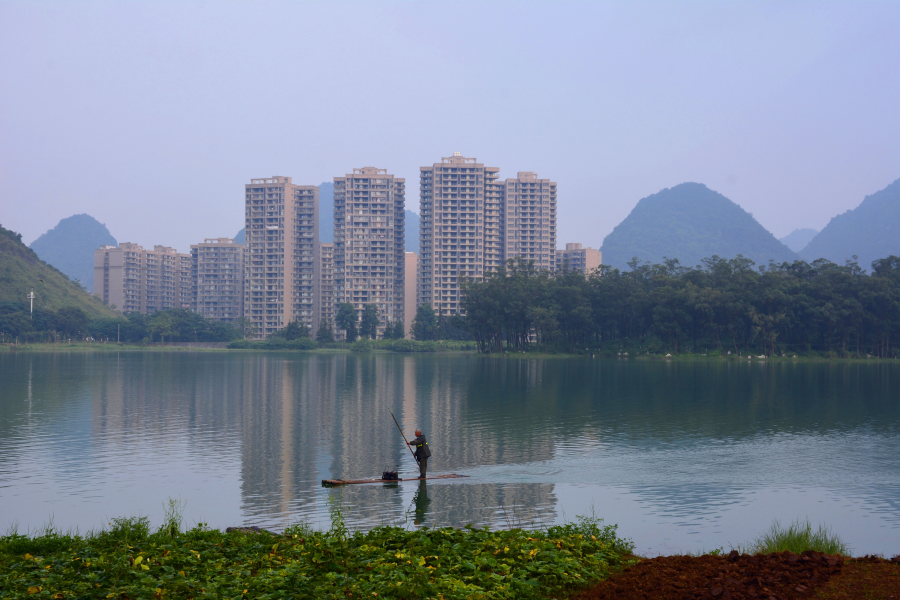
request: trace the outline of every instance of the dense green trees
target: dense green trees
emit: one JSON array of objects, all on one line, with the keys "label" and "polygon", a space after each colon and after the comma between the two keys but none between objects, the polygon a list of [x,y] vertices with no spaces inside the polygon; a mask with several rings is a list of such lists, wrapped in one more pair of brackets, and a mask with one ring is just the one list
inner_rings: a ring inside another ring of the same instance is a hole
[{"label": "dense green trees", "polygon": [[327,343],[334,342],[333,332],[328,320],[323,318],[320,321],[318,329],[316,333],[316,341],[320,343]]},{"label": "dense green trees", "polygon": [[364,309],[360,321],[359,331],[362,338],[377,339],[377,329],[380,324],[380,319],[378,310],[375,304],[369,303],[364,305]]},{"label": "dense green trees", "polygon": [[137,343],[157,341],[198,341],[202,342],[229,341],[241,338],[242,334],[239,328],[230,324],[207,319],[198,314],[182,308],[160,311],[150,315],[135,313],[114,317],[103,317],[92,319],[79,307],[64,307],[57,311],[36,309],[32,320],[26,303],[0,303],[0,333],[5,338],[28,335],[33,340],[85,339],[104,340]]},{"label": "dense green trees", "polygon": [[296,318],[288,323],[285,327],[275,333],[270,335],[267,339],[278,339],[287,341],[291,341],[301,339],[309,339],[311,336],[311,332],[309,326]]},{"label": "dense green trees", "polygon": [[433,309],[428,305],[422,305],[417,308],[416,315],[413,320],[411,330],[414,338],[418,341],[447,340],[455,340],[464,341],[473,339],[466,327],[466,321],[464,317],[454,316],[436,315]]},{"label": "dense green trees", "polygon": [[[682,267],[676,259],[657,264],[631,262],[629,272],[603,266],[602,271],[586,277],[579,272],[563,272],[552,276],[521,261],[511,262],[497,274],[480,282],[467,281],[463,285],[467,326],[482,351],[520,350],[530,346],[570,351],[587,348],[624,348],[647,352],[701,352],[714,351],[744,353],[820,352],[847,355],[897,356],[900,333],[900,258],[893,256],[873,262],[873,275],[867,275],[852,261],[842,266],[821,259],[810,264],[801,261],[757,267],[743,256],[728,261],[714,256],[697,268]],[[420,308],[416,324],[426,328],[429,317]]]},{"label": "dense green trees", "polygon": [[350,303],[340,303],[338,307],[337,313],[335,317],[335,324],[345,332],[345,338],[347,342],[352,342],[356,340],[358,336],[358,317],[355,307]]}]

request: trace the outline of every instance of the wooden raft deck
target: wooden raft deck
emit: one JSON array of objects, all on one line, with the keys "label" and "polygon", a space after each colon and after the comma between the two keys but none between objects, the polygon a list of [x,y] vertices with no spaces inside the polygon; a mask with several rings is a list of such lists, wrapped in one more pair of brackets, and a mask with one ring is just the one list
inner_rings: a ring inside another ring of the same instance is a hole
[{"label": "wooden raft deck", "polygon": [[[356,484],[389,483],[395,483],[407,481],[422,481],[423,479],[415,477],[413,478],[402,478],[394,480],[388,480],[375,478],[369,479],[354,479],[350,480],[334,479],[330,479],[322,480],[322,486],[327,487]],[[447,474],[428,476],[423,480],[447,479],[456,478],[464,478],[470,476],[457,474]]]}]

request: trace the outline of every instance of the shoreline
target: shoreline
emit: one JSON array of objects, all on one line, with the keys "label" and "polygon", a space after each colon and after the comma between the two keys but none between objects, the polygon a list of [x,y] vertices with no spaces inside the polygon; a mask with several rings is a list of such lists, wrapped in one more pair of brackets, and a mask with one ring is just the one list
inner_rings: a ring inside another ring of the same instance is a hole
[{"label": "shoreline", "polygon": [[501,359],[571,359],[594,360],[689,362],[742,363],[819,363],[842,362],[890,363],[900,361],[900,358],[868,356],[835,356],[831,357],[790,355],[786,356],[740,355],[710,356],[705,354],[651,355],[644,354],[614,355],[600,351],[592,353],[537,352],[504,352],[484,354],[472,349],[449,349],[405,351],[374,347],[363,351],[346,348],[327,348],[303,349],[200,347],[160,344],[148,345],[117,343],[82,343],[54,343],[4,344],[7,352],[42,353],[71,352],[193,352],[234,353],[269,353],[273,352],[307,354],[364,354],[371,353],[394,354],[470,354],[479,357]]}]

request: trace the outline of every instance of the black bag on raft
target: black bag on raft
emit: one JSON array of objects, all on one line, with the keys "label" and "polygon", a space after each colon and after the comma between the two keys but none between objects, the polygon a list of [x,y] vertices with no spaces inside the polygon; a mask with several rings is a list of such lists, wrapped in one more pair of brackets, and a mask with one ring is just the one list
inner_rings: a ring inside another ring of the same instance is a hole
[{"label": "black bag on raft", "polygon": [[399,479],[397,471],[384,471],[382,475],[382,480],[395,481]]}]

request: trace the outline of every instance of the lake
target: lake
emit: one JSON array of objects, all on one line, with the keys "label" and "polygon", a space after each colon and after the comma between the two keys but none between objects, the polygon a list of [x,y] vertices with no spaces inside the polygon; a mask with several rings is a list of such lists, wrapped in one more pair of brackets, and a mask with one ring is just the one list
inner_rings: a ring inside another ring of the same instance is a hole
[{"label": "lake", "polygon": [[[509,358],[468,354],[151,352],[0,353],[0,529],[16,525],[21,533],[52,522],[59,528],[99,529],[113,516],[146,515],[158,526],[167,498],[183,501],[186,525],[204,522],[214,527],[254,525],[279,529],[297,520],[328,528],[330,505],[340,504],[354,529],[394,523],[405,527],[487,525],[493,528],[549,525],[591,513],[613,524],[645,554],[708,550],[751,540],[778,519],[784,522],[799,518],[829,525],[858,553],[900,554],[900,365],[883,362],[693,362],[575,358]],[[371,477],[398,466],[402,477],[418,471],[388,412],[393,411],[407,435],[420,426],[433,450],[428,472],[467,474],[467,479],[322,488],[321,479]]]}]

